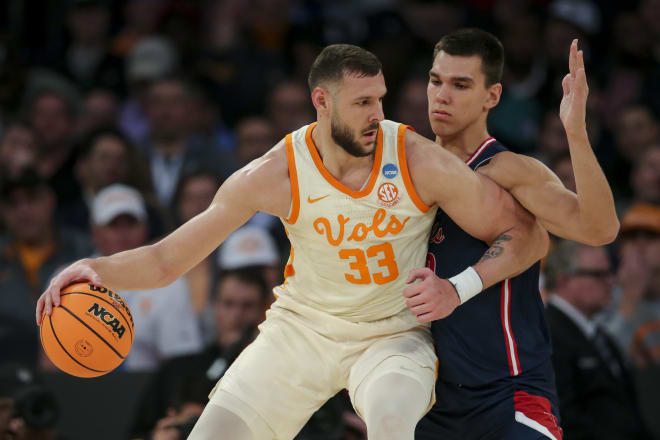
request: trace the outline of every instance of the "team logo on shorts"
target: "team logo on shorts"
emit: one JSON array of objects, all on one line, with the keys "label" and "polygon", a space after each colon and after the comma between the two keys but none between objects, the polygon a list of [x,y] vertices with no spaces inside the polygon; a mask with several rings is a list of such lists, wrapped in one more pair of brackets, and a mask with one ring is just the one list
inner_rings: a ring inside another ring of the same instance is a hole
[{"label": "team logo on shorts", "polygon": [[432,227],[430,242],[432,243],[439,244],[443,242],[445,238],[444,232],[442,227],[440,227],[439,223],[435,223]]},{"label": "team logo on shorts", "polygon": [[378,189],[377,194],[378,192],[379,203],[383,206],[388,207],[392,207],[396,205],[401,199],[399,191],[396,185],[389,183],[383,183]]},{"label": "team logo on shorts", "polygon": [[91,355],[93,351],[93,347],[91,343],[85,339],[81,339],[76,342],[75,346],[75,350],[77,354],[83,357],[87,357]]},{"label": "team logo on shorts", "polygon": [[389,164],[384,165],[382,169],[382,173],[385,177],[390,179],[394,178],[398,175],[398,171],[397,166],[391,163],[387,163]]}]

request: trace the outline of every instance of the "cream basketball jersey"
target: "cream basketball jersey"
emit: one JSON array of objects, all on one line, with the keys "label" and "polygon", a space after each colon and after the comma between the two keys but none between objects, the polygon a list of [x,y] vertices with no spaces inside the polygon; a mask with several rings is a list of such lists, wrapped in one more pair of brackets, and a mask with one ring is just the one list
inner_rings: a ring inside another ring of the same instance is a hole
[{"label": "cream basketball jersey", "polygon": [[312,131],[316,124],[305,126],[286,136],[286,147],[292,191],[292,209],[288,219],[282,219],[292,246],[291,253],[285,272],[285,283],[274,290],[277,295],[354,322],[376,320],[395,315],[406,307],[402,293],[410,269],[424,267],[430,230],[436,209],[424,204],[414,190],[407,167],[404,138],[407,126],[384,119],[380,124],[372,171],[364,187],[357,191],[349,189],[332,176],[325,168],[312,139]]}]

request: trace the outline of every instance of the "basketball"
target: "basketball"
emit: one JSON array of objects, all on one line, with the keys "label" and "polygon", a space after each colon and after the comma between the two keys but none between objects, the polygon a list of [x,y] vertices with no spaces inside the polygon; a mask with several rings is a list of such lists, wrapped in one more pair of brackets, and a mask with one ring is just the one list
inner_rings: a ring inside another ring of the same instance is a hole
[{"label": "basketball", "polygon": [[68,286],[61,291],[60,307],[54,307],[51,316],[44,315],[40,330],[41,343],[49,359],[61,370],[71,375],[81,377],[94,377],[103,375],[118,367],[130,351],[134,337],[134,324],[129,308],[120,296],[107,288],[85,283],[77,283]]}]

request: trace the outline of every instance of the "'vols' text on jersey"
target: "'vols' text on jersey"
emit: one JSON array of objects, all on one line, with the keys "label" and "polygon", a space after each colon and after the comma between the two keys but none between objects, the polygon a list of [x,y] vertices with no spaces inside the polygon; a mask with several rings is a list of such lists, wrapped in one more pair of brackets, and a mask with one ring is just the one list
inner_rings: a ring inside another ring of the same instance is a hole
[{"label": "'vols' text on jersey", "polygon": [[292,207],[289,218],[283,220],[292,247],[290,257],[285,270],[285,283],[274,290],[278,296],[287,296],[300,303],[353,322],[378,320],[395,315],[405,309],[405,299],[402,294],[409,271],[424,266],[429,233],[436,209],[423,204],[414,190],[407,167],[404,138],[407,126],[386,120],[380,123],[371,174],[363,188],[357,191],[349,189],[332,176],[324,166],[312,138],[312,132],[316,124],[305,126],[286,136],[286,147],[292,191]]}]

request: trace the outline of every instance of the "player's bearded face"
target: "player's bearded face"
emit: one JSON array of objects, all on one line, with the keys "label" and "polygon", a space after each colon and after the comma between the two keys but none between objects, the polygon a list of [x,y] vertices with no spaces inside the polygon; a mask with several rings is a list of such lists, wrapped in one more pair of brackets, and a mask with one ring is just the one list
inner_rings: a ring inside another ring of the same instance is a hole
[{"label": "player's bearded face", "polygon": [[365,146],[360,143],[361,136],[367,132],[379,129],[379,123],[374,123],[359,131],[358,136],[355,135],[355,131],[347,124],[343,121],[337,112],[333,110],[331,121],[331,136],[334,142],[342,148],[349,154],[355,157],[365,157],[374,153],[375,149],[376,141]]}]

